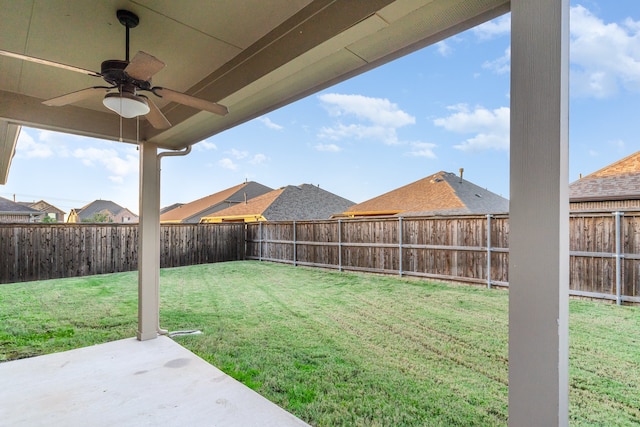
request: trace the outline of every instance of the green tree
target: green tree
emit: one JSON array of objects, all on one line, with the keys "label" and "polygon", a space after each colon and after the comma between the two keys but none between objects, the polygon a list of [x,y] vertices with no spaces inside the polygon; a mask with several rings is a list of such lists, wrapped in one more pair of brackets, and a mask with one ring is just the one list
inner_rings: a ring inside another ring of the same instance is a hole
[{"label": "green tree", "polygon": [[92,216],[88,218],[83,219],[82,222],[97,223],[108,223],[113,222],[112,218],[110,218],[109,214],[105,212],[97,212]]}]

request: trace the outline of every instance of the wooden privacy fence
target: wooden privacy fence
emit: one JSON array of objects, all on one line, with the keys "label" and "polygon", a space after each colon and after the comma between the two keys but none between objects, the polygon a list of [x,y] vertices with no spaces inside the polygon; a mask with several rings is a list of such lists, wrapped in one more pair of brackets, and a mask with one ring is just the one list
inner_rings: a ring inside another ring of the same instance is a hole
[{"label": "wooden privacy fence", "polygon": [[[506,215],[419,217],[377,219],[217,224],[178,224],[161,226],[160,260],[162,268],[245,259],[257,259],[311,266],[432,278],[485,284],[489,286],[508,286],[509,236],[509,221]],[[138,225],[132,224],[0,224],[0,283],[40,280],[136,270],[138,266]],[[574,295],[640,303],[640,212],[596,212],[570,215],[570,293]]]},{"label": "wooden privacy fence", "polygon": [[[374,219],[248,223],[246,233],[246,258],[319,267],[423,277],[485,284],[489,286],[508,286],[509,236],[509,221],[506,215],[418,217]],[[633,212],[571,214],[570,221],[570,292],[573,295],[640,303],[640,213]]]},{"label": "wooden privacy fence", "polygon": [[[138,224],[0,224],[0,283],[6,283],[90,275],[138,270]],[[200,225],[196,224],[161,225],[160,263],[163,268],[224,261],[244,259],[244,224],[232,224]]]}]

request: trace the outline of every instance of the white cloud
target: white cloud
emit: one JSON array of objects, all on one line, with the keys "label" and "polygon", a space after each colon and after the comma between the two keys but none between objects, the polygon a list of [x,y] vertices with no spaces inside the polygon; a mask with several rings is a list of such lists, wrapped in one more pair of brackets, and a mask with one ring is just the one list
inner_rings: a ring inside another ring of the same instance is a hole
[{"label": "white cloud", "polygon": [[274,130],[282,130],[283,128],[284,127],[273,122],[267,117],[262,117],[258,119],[267,127]]},{"label": "white cloud", "polygon": [[511,29],[511,14],[506,14],[477,26],[472,29],[473,33],[481,40],[488,40],[497,37],[509,34]]},{"label": "white cloud", "polygon": [[232,170],[236,170],[237,166],[231,159],[227,158],[222,158],[218,163],[219,166],[225,169]]},{"label": "white cloud", "polygon": [[243,150],[232,149],[227,152],[229,154],[236,159],[240,160],[245,158],[249,156],[249,152],[244,150]]},{"label": "white cloud", "polygon": [[314,148],[318,151],[331,152],[338,152],[342,151],[342,148],[335,144],[324,144],[320,143],[314,146]]},{"label": "white cloud", "polygon": [[435,44],[437,51],[441,56],[446,57],[450,56],[452,54],[453,50],[448,43],[444,40]]},{"label": "white cloud", "polygon": [[488,69],[493,71],[497,74],[504,74],[510,72],[511,48],[510,46],[505,49],[505,52],[503,56],[496,59],[492,61],[485,61],[482,66],[482,68]]},{"label": "white cloud", "polygon": [[380,126],[370,126],[359,124],[352,124],[348,125],[338,124],[331,128],[323,127],[318,136],[334,140],[340,140],[346,138],[367,139],[371,139],[383,141],[385,144],[392,145],[398,144],[399,142],[395,128],[391,128]]},{"label": "white cloud", "polygon": [[600,98],[606,97],[616,93],[621,86],[628,90],[640,92],[640,22],[629,18],[622,23],[605,23],[583,6],[579,5],[571,8],[570,42],[572,95],[589,96]]},{"label": "white cloud", "polygon": [[263,154],[255,154],[249,161],[250,164],[255,165],[260,164],[266,161],[267,159],[267,157]]},{"label": "white cloud", "polygon": [[120,153],[114,149],[102,149],[91,147],[86,149],[80,148],[73,151],[72,156],[81,160],[84,165],[90,167],[95,167],[97,164],[102,166],[111,174],[108,178],[113,182],[118,183],[122,183],[127,175],[137,172],[139,167],[139,160],[137,156],[130,154],[125,154],[124,157],[120,157]]},{"label": "white cloud", "polygon": [[319,137],[337,140],[348,138],[379,140],[387,144],[399,144],[396,129],[404,126],[415,123],[415,117],[399,109],[397,105],[387,99],[366,97],[361,95],[348,95],[331,93],[318,96],[331,115],[343,119],[355,119],[356,123],[345,124],[340,121],[331,127],[323,127],[318,135]]},{"label": "white cloud", "polygon": [[437,145],[432,143],[418,142],[411,143],[412,149],[408,153],[408,155],[416,157],[423,157],[433,159],[437,158],[433,150]]},{"label": "white cloud", "polygon": [[434,124],[453,132],[467,134],[475,134],[475,136],[467,139],[463,142],[454,146],[454,148],[464,151],[473,151],[490,149],[505,150],[509,150],[509,131],[510,109],[507,107],[502,107],[492,110],[479,106],[472,111],[464,104],[447,107],[455,113],[443,118],[438,118],[434,120]]},{"label": "white cloud", "polygon": [[609,142],[607,143],[619,152],[623,152],[625,148],[625,142],[622,140],[618,139],[618,140],[607,141]]},{"label": "white cloud", "polygon": [[[570,7],[570,50],[571,96],[605,98],[616,93],[622,88],[629,91],[640,92],[640,21],[635,21],[631,18],[627,18],[621,23],[606,23],[582,5]],[[509,31],[508,16],[478,26],[473,31],[481,39],[488,39]],[[499,74],[504,74],[510,70],[510,47],[503,56],[494,60],[486,61],[482,66]]]},{"label": "white cloud", "polygon": [[330,93],[321,95],[320,94],[319,99],[324,102],[333,116],[347,116],[352,115],[361,120],[367,121],[376,125],[387,126],[396,128],[415,123],[415,118],[407,113],[399,109],[398,106],[387,99],[381,98],[373,98],[360,95],[351,95]]},{"label": "white cloud", "polygon": [[211,150],[217,150],[217,148],[216,144],[210,142],[205,140],[198,143],[194,145],[194,148],[200,151]]},{"label": "white cloud", "polygon": [[27,133],[21,130],[18,142],[16,145],[16,157],[19,158],[23,157],[28,158],[47,158],[53,156],[54,153],[49,144],[37,142]]}]

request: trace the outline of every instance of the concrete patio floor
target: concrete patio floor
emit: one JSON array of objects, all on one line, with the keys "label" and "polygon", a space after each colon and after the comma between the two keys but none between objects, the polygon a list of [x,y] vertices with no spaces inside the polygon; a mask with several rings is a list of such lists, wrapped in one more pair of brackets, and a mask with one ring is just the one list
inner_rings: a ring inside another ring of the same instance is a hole
[{"label": "concrete patio floor", "polygon": [[43,356],[0,363],[0,425],[5,426],[228,426],[307,426],[303,422],[227,375],[167,337],[140,342],[134,338]]}]

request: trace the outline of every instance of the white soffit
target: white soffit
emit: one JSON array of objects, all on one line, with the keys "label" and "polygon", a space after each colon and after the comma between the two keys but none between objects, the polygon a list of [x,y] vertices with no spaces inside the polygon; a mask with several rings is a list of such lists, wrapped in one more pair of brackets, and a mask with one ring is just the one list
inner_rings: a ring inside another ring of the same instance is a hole
[{"label": "white soffit", "polygon": [[[356,1],[330,0],[229,0],[176,2],[172,0],[104,0],[96,3],[83,0],[0,0],[4,26],[0,36],[0,49],[33,56],[97,71],[105,59],[124,59],[124,27],[116,20],[115,9],[128,9],[140,16],[140,24],[131,30],[131,56],[140,49],[165,61],[166,67],[155,75],[153,83],[229,106],[230,114],[222,117],[152,97],[173,125],[169,130],[152,129],[144,119],[140,120],[140,137],[164,148],[179,149],[256,117],[504,13],[509,10],[509,0],[378,0]],[[35,63],[0,56],[0,121],[114,140],[120,138],[118,117],[101,106],[101,97],[62,107],[44,107],[41,100],[103,83],[100,79]],[[136,120],[123,120],[121,136],[125,142],[136,142]],[[0,153],[6,153],[13,141],[0,140]]]}]

